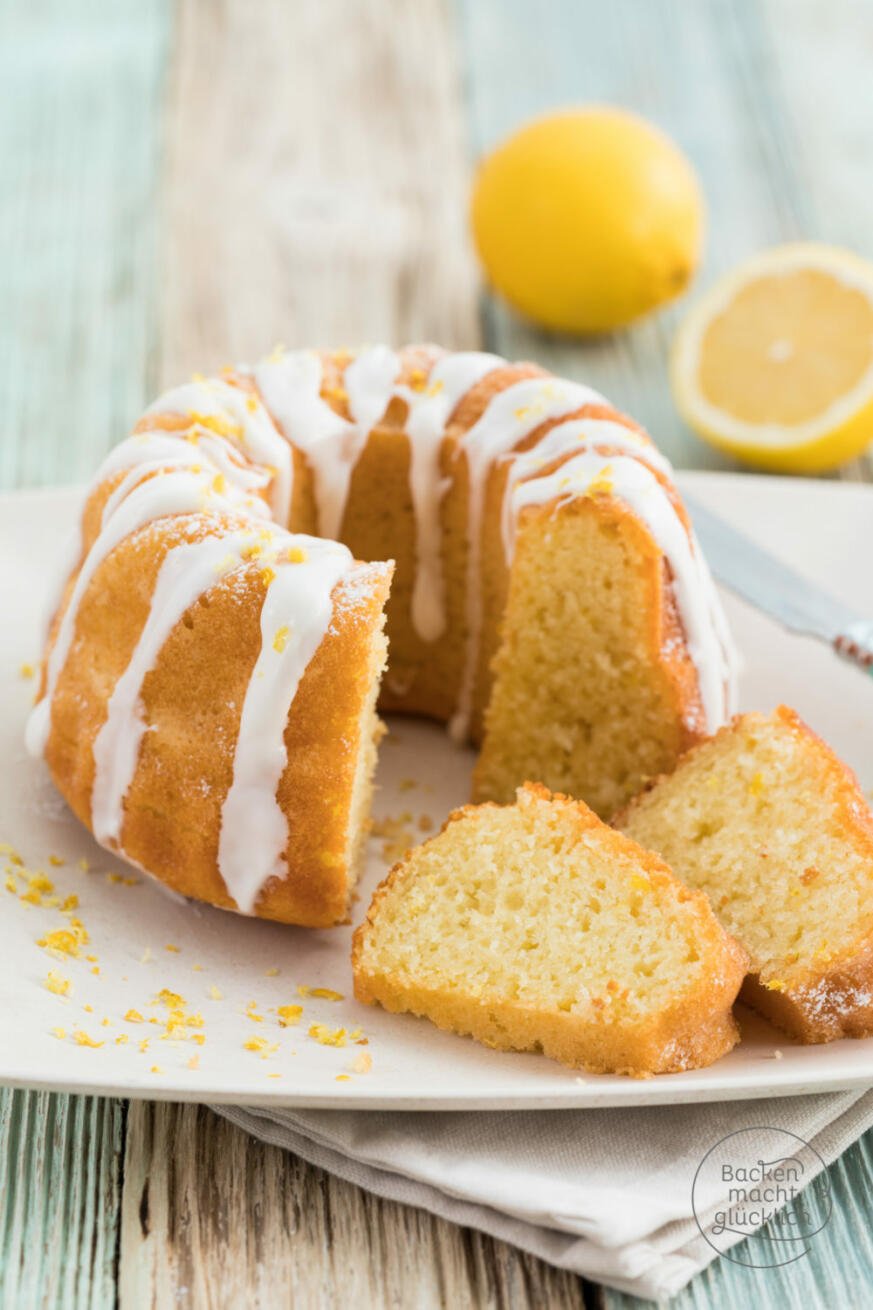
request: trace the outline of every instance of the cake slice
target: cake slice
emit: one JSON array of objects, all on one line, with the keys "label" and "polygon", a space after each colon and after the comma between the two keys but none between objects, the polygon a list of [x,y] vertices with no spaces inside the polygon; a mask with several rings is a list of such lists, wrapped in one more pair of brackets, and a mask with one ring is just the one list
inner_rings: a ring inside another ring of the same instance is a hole
[{"label": "cake slice", "polygon": [[791,709],[781,706],[771,715],[745,714],[687,753],[676,769],[635,800],[615,822],[623,832],[661,855],[687,883],[706,892],[723,924],[747,948],[753,964],[741,998],[803,1042],[824,1042],[843,1036],[865,1036],[873,1033],[873,818],[855,776]]},{"label": "cake slice", "polygon": [[498,1049],[540,1051],[572,1067],[639,1076],[706,1066],[730,1050],[738,1036],[731,1009],[747,966],[746,955],[719,925],[705,897],[680,883],[661,860],[603,824],[586,805],[528,783],[518,790],[516,804],[468,806],[452,814],[441,833],[407,855],[377,889],[366,920],[355,933],[352,958],[357,999],[396,1012],[411,1012]]}]

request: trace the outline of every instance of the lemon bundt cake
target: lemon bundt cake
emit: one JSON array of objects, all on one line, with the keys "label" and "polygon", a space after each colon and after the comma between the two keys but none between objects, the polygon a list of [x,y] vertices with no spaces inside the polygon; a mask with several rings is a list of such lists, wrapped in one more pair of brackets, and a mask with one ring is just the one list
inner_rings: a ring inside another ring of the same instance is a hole
[{"label": "lemon bundt cake", "polygon": [[741,997],[789,1033],[808,1043],[873,1034],[873,817],[854,775],[792,710],[781,706],[771,715],[745,714],[688,753],[675,770],[638,798],[617,821],[623,831],[664,857],[680,877],[708,894],[718,917],[749,951],[752,966]]},{"label": "lemon bundt cake", "polygon": [[723,1056],[738,1040],[731,1009],[748,963],[745,953],[719,925],[705,896],[684,886],[657,857],[603,824],[583,803],[550,793],[539,784],[519,788],[516,804],[468,806],[452,815],[441,833],[407,855],[377,890],[365,922],[356,932],[352,951],[356,998],[426,1017],[442,1028],[471,1036],[496,1049],[540,1050],[570,1066],[640,1075],[701,1067]]},{"label": "lemon bundt cake", "polygon": [[159,398],[97,473],[53,611],[41,692],[27,731],[31,750],[45,756],[60,791],[98,839],[187,895],[285,921],[322,925],[343,917],[353,879],[373,761],[374,701],[384,654],[380,615],[386,598],[391,661],[382,685],[380,706],[448,721],[456,739],[483,742],[476,796],[506,800],[528,778],[565,789],[607,816],[689,745],[724,722],[730,706],[729,644],[718,600],[663,457],[642,432],[591,389],[488,354],[374,347],[355,354],[277,351],[260,364],[193,381]]}]

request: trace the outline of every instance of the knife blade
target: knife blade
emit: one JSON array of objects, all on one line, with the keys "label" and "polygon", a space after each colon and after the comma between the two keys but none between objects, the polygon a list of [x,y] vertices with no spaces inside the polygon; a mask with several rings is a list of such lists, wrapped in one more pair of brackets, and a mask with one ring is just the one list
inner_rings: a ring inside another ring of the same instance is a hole
[{"label": "knife blade", "polygon": [[699,541],[714,576],[728,588],[791,631],[826,641],[841,655],[855,663],[869,673],[873,673],[873,623],[785,564],[691,497],[684,496]]}]

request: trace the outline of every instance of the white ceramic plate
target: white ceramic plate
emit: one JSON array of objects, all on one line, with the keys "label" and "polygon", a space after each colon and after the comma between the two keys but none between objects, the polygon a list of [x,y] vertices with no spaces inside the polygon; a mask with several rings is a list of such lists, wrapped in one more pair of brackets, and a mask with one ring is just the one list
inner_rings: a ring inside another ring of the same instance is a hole
[{"label": "white ceramic plate", "polygon": [[[0,1083],[158,1099],[336,1107],[529,1108],[642,1104],[749,1098],[873,1084],[873,1041],[844,1041],[821,1047],[797,1047],[762,1021],[742,1014],[743,1042],[726,1058],[707,1070],[637,1081],[621,1077],[578,1075],[540,1056],[494,1053],[473,1042],[437,1031],[428,1022],[357,1005],[351,997],[348,928],[310,932],[251,920],[173,898],[140,874],[133,885],[107,876],[133,872],[95,845],[57,797],[42,763],[30,762],[21,746],[33,683],[21,674],[21,665],[37,659],[39,618],[49,579],[81,498],[73,490],[7,495],[0,502],[0,839],[18,852],[29,871],[43,870],[55,885],[55,895],[79,898],[78,915],[91,938],[84,952],[97,958],[54,960],[36,942],[48,932],[67,925],[59,907],[29,904],[0,887]],[[873,614],[873,489],[851,485],[728,475],[686,474],[680,480],[696,496],[863,613]],[[795,706],[873,787],[873,683],[813,642],[789,636],[730,595],[726,605],[746,665],[741,686],[741,707],[769,709],[780,700]],[[437,727],[402,719],[394,721],[382,751],[376,817],[408,815],[398,835],[416,833],[422,815],[438,825],[450,808],[466,800],[472,752],[456,750]],[[200,1013],[204,1026],[189,1029],[187,1041],[166,1040],[163,1021],[168,1007],[155,999],[162,988],[182,995],[187,1013]],[[375,839],[354,917],[357,922],[383,872],[385,837]],[[363,1030],[344,1046],[326,1046],[307,1034],[322,1023],[329,1032]],[[303,1004],[304,1016],[296,1027],[279,1028],[276,1008]],[[50,969],[72,983],[67,997],[50,992],[43,983]],[[297,987],[326,987],[345,995],[343,1000],[299,996]],[[19,867],[10,876],[20,893],[27,885]],[[266,1038],[267,1050],[246,1049],[252,1038]],[[361,1055],[372,1056],[372,1069],[361,1073]],[[143,1015],[144,1023],[125,1021],[131,1009]],[[103,1045],[76,1044],[75,1032]]]}]

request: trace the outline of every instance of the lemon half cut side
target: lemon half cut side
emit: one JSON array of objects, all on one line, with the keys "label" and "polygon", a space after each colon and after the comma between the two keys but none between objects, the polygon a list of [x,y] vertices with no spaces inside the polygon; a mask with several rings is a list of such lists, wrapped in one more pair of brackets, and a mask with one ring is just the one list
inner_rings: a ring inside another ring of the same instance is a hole
[{"label": "lemon half cut side", "polygon": [[671,364],[673,392],[681,415],[704,440],[759,467],[786,472],[819,472],[832,468],[864,450],[873,439],[873,265],[848,251],[816,243],[799,243],[769,249],[747,261],[717,282],[687,316],[675,340]]}]

